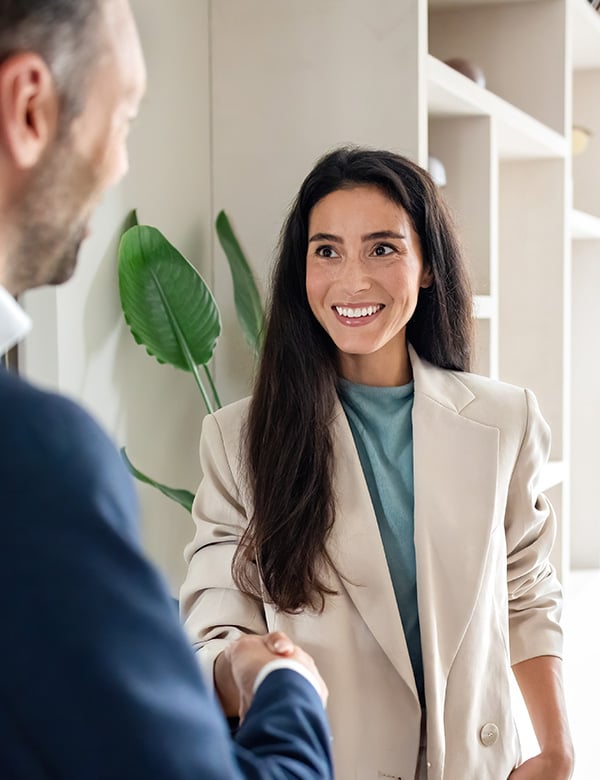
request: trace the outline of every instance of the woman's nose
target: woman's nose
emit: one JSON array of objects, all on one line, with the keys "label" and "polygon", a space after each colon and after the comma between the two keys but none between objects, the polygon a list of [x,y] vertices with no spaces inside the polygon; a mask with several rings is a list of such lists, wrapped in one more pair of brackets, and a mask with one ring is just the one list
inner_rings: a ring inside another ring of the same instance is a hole
[{"label": "woman's nose", "polygon": [[351,296],[369,289],[371,283],[364,264],[360,257],[348,258],[343,265],[342,272],[342,284],[345,292]]}]

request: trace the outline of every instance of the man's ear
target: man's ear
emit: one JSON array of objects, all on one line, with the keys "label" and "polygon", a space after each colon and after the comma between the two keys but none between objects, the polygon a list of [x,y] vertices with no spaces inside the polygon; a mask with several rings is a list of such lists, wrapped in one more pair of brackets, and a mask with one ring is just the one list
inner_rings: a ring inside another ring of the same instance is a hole
[{"label": "man's ear", "polygon": [[56,132],[59,102],[53,77],[44,60],[35,53],[25,52],[10,57],[0,65],[0,137],[6,153],[11,156],[15,165],[24,170],[34,167],[38,162],[53,139]]}]

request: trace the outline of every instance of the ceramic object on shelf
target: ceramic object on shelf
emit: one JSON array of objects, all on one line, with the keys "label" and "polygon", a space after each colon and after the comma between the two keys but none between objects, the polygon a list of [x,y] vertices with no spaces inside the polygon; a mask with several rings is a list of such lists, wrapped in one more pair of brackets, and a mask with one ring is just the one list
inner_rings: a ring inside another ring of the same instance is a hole
[{"label": "ceramic object on shelf", "polygon": [[483,69],[478,65],[464,58],[456,57],[445,60],[445,64],[466,76],[484,89],[486,85],[486,79]]},{"label": "ceramic object on shelf", "polygon": [[577,125],[572,126],[571,145],[571,152],[573,156],[577,156],[585,152],[589,144],[590,139],[593,135],[592,131],[587,128]]},{"label": "ceramic object on shelf", "polygon": [[447,179],[445,167],[439,158],[430,155],[428,158],[428,171],[435,184],[439,187],[444,187],[447,183]]}]

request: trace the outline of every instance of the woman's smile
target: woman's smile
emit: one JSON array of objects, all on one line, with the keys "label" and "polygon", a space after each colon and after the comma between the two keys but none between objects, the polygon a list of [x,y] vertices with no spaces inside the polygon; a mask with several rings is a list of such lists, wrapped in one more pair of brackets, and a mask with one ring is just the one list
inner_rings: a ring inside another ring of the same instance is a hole
[{"label": "woman's smile", "polygon": [[371,323],[384,308],[384,304],[370,304],[334,305],[332,308],[337,315],[341,323],[348,327],[353,327],[365,325]]}]

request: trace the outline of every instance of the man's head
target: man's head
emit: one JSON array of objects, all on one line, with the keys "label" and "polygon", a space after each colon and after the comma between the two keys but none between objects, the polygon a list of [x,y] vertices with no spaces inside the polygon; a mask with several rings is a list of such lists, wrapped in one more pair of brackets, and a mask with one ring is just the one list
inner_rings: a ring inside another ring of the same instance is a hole
[{"label": "man's head", "polygon": [[0,282],[14,293],[46,283],[57,284],[69,278],[74,269],[79,248],[87,232],[89,220],[104,190],[122,177],[127,168],[126,138],[129,125],[136,113],[145,87],[145,70],[139,41],[127,0],[0,0]]}]

